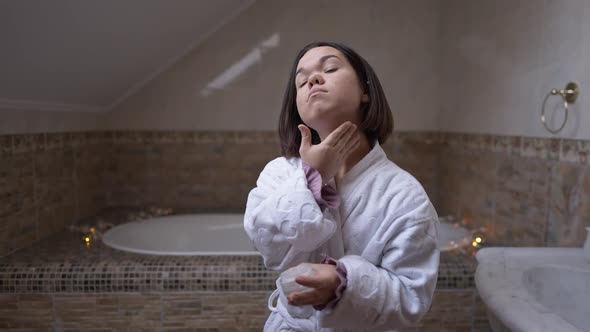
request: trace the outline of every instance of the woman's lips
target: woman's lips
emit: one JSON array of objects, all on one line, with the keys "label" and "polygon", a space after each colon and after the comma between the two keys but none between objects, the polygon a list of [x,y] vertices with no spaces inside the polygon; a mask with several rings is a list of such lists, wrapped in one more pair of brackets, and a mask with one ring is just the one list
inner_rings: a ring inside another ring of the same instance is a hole
[{"label": "woman's lips", "polygon": [[321,93],[325,93],[328,91],[320,90],[314,90],[316,91],[312,91],[308,96],[308,102],[310,98],[311,100],[311,96],[312,97]]}]

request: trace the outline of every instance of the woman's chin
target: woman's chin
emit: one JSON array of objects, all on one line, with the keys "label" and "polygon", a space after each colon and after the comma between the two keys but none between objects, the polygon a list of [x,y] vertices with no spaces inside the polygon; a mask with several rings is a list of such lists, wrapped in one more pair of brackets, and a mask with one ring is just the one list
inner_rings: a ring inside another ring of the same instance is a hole
[{"label": "woman's chin", "polygon": [[341,125],[344,121],[316,121],[309,125],[312,128],[320,134],[320,136],[324,138],[332,132]]},{"label": "woman's chin", "polygon": [[325,132],[329,133],[336,129],[343,123],[349,120],[343,119],[342,114],[338,114],[337,112],[332,109],[325,109],[317,108],[308,112],[304,118],[304,122],[311,128],[319,132]]}]

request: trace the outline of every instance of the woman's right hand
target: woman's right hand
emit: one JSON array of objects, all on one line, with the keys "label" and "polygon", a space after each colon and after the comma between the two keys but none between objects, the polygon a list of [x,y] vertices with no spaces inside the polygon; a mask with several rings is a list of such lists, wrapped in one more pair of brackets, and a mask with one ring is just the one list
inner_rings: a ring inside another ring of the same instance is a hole
[{"label": "woman's right hand", "polygon": [[324,140],[320,144],[312,145],[311,140],[311,132],[309,128],[302,124],[298,126],[302,136],[299,152],[302,160],[312,167],[319,171],[322,176],[323,182],[326,183],[335,176],[348,156],[360,145],[360,136],[356,129],[358,127],[352,123],[348,121],[341,125],[336,129]]}]

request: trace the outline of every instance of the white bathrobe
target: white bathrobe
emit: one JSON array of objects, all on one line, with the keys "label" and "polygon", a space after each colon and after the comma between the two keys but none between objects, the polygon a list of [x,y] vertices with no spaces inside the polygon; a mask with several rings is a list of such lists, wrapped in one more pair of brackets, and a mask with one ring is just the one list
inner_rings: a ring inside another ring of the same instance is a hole
[{"label": "white bathrobe", "polygon": [[302,262],[320,263],[322,253],[339,260],[347,269],[347,285],[339,301],[333,306],[316,312],[306,320],[290,317],[283,303],[278,302],[278,312],[271,312],[264,331],[388,331],[411,325],[420,320],[429,309],[436,284],[439,262],[439,250],[437,245],[438,221],[436,212],[423,188],[415,178],[388,159],[377,142],[373,149],[342,178],[337,189],[343,199],[339,208],[321,210],[308,187],[301,159],[280,157],[269,162],[260,175],[255,188],[249,193],[244,222],[245,230],[262,256],[266,267],[278,271],[283,271]]}]

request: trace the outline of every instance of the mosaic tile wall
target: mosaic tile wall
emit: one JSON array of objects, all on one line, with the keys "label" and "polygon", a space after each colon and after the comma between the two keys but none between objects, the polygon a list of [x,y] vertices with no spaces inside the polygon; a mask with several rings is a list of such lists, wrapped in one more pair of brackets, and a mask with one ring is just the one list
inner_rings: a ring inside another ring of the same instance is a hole
[{"label": "mosaic tile wall", "polygon": [[[268,314],[265,304],[268,294],[274,289],[277,273],[265,268],[261,256],[160,256],[135,254],[110,248],[100,241],[100,236],[87,245],[82,239],[83,230],[78,227],[62,231],[8,256],[0,258],[0,331],[20,331],[24,329],[70,331],[88,330],[97,331],[136,330],[155,331],[159,330],[246,331],[260,330]],[[434,301],[430,311],[418,326],[403,331],[490,331],[483,306],[475,291],[473,277],[475,262],[472,255],[443,251]],[[99,226],[101,221],[114,225],[140,219],[169,214],[170,210],[148,211],[125,208],[110,208],[87,220],[89,226]]]},{"label": "mosaic tile wall", "polygon": [[[270,292],[183,293],[79,294],[62,294],[0,295],[0,331],[81,331],[151,331],[260,332],[269,313],[266,306],[267,298]],[[473,290],[437,290],[430,310],[417,327],[399,330],[401,332],[491,332],[485,313],[485,308]]]},{"label": "mosaic tile wall", "polygon": [[[266,301],[269,292],[260,292],[242,293],[228,292],[224,293],[174,294],[158,293],[114,294],[70,294],[0,295],[0,330],[5,331],[85,331],[198,331],[204,332],[220,331],[260,332],[267,316]],[[8,310],[16,307],[21,310]]]}]

